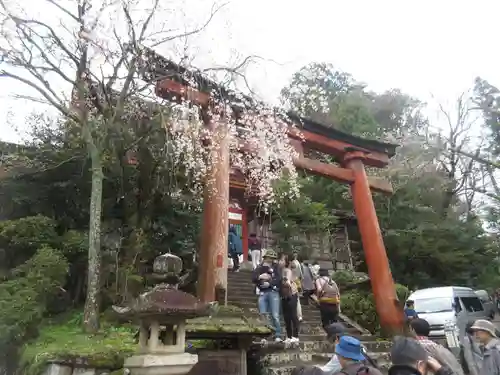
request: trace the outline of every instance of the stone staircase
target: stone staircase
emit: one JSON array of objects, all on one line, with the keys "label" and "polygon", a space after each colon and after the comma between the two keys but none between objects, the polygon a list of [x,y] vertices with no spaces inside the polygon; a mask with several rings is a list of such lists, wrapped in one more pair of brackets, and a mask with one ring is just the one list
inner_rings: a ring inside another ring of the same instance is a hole
[{"label": "stone staircase", "polygon": [[[318,309],[312,305],[306,306],[302,303],[303,319],[300,330],[300,342],[298,346],[286,347],[284,343],[278,344],[270,343],[261,351],[265,354],[264,365],[269,375],[289,375],[294,368],[299,365],[325,365],[333,354],[333,346],[326,341],[326,337],[320,322],[320,315]],[[251,279],[251,272],[243,270],[237,273],[228,272],[228,304],[251,310],[257,311],[257,297]],[[377,341],[375,337],[354,322],[350,321],[347,317],[341,316],[342,323],[347,327],[349,334],[360,339],[367,348],[372,358],[376,360],[382,370],[388,366],[388,343],[383,341]],[[281,318],[282,327],[284,331],[284,323]]]}]

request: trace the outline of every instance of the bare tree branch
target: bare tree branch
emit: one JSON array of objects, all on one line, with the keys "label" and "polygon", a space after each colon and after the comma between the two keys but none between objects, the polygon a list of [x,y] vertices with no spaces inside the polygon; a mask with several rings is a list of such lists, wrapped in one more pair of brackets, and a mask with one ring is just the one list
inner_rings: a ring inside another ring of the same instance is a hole
[{"label": "bare tree branch", "polygon": [[456,152],[470,158],[475,161],[488,166],[494,169],[500,169],[500,163],[489,160],[485,157],[478,154],[476,155],[466,151],[460,150],[456,150]]},{"label": "bare tree branch", "polygon": [[213,19],[218,12],[229,3],[224,3],[217,6],[215,4],[213,5],[209,16],[205,23],[200,26],[189,31],[172,36],[167,37],[161,41],[151,44],[150,47],[153,48],[158,46],[161,44],[177,39],[185,38],[199,33],[206,29]]},{"label": "bare tree branch", "polygon": [[68,118],[78,121],[78,119],[73,115],[70,112],[62,103],[57,101],[53,99],[49,93],[44,90],[47,90],[37,84],[29,80],[15,74],[6,72],[5,70],[0,70],[0,77],[5,77],[13,79],[18,81],[32,88],[42,95],[47,101],[49,103],[55,108],[63,115]]},{"label": "bare tree branch", "polygon": [[46,0],[50,3],[56,7],[77,22],[81,21],[80,20],[78,17],[73,14],[67,9],[66,9],[56,2],[57,1],[51,0]]}]

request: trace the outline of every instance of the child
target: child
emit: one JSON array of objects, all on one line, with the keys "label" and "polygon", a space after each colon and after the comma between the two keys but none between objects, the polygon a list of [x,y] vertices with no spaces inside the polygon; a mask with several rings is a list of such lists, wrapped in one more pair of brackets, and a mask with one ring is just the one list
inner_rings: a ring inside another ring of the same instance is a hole
[{"label": "child", "polygon": [[404,310],[405,315],[408,321],[412,320],[418,318],[418,315],[414,308],[414,301],[412,300],[408,300],[406,303],[406,307]]}]

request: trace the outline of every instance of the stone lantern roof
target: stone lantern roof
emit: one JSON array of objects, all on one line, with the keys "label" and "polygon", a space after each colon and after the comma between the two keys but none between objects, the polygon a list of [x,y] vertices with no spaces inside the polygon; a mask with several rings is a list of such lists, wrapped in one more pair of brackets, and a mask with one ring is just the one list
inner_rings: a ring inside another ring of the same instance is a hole
[{"label": "stone lantern roof", "polygon": [[120,319],[125,320],[153,321],[163,324],[200,317],[206,316],[210,314],[212,309],[212,304],[208,303],[203,303],[193,296],[177,289],[179,281],[179,276],[182,270],[182,260],[178,257],[172,254],[167,253],[159,256],[155,260],[153,266],[153,278],[160,282],[153,289],[142,294],[128,305],[124,307],[113,306],[113,310],[117,313]]},{"label": "stone lantern roof", "polygon": [[166,284],[160,284],[152,290],[142,294],[127,307],[120,307],[112,306],[116,313],[125,320],[156,320],[161,324],[165,322],[182,319],[182,320],[205,316],[209,315],[213,305],[200,302],[196,297],[181,291],[170,285]]}]

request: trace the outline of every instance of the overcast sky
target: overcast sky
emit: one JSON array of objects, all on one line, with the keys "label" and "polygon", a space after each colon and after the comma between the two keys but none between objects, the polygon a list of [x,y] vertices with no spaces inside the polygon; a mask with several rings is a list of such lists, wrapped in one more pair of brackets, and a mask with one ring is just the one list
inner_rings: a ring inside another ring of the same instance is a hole
[{"label": "overcast sky", "polygon": [[[206,65],[208,61],[223,63],[235,51],[242,56],[254,54],[267,60],[249,69],[248,76],[252,87],[267,101],[276,103],[281,88],[288,82],[292,74],[302,66],[311,62],[329,62],[338,68],[353,74],[355,78],[366,83],[373,89],[379,91],[396,87],[425,101],[431,101],[431,93],[441,102],[452,103],[458,94],[472,86],[474,78],[478,75],[500,86],[500,49],[497,42],[500,0],[442,0],[438,1],[354,0],[345,1],[331,0],[233,0],[216,18],[203,36],[197,39],[193,45],[201,57],[200,64]],[[0,117],[5,118],[10,111],[15,121],[22,129],[22,119],[29,111],[29,105],[8,98],[20,85],[0,82]],[[0,140],[19,140],[18,134],[3,122]],[[195,1],[190,1],[190,6],[200,10]],[[199,4],[207,4],[208,0],[197,0]]]}]

